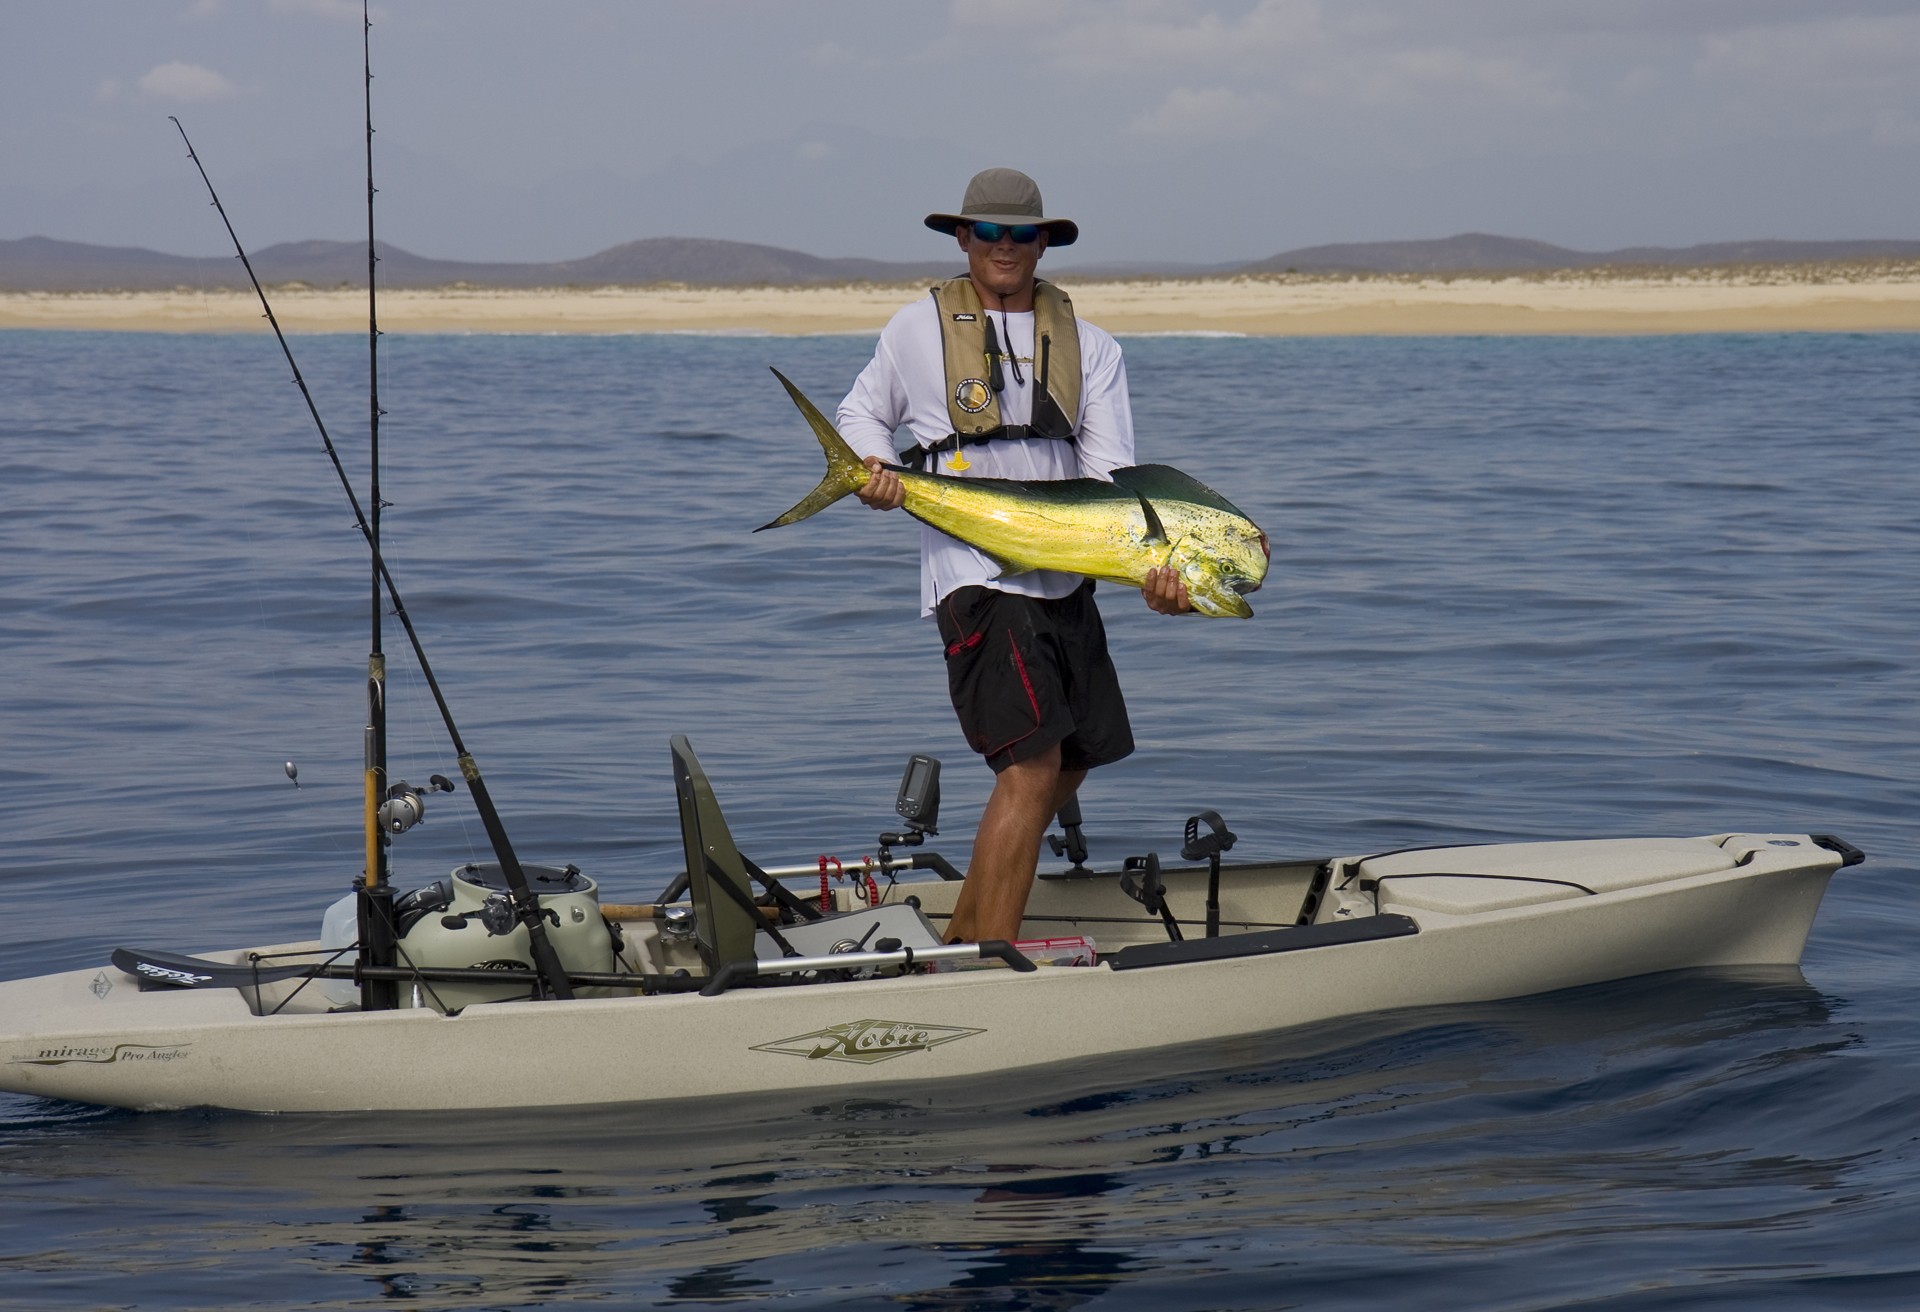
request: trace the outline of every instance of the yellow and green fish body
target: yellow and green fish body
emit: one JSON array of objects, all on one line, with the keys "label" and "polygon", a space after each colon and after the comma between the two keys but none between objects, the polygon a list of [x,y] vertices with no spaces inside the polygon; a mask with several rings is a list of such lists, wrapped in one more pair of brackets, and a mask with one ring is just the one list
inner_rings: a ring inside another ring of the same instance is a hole
[{"label": "yellow and green fish body", "polygon": [[[1244,596],[1260,587],[1270,562],[1267,536],[1225,498],[1176,469],[1159,464],[1115,469],[1112,482],[1088,478],[1051,481],[958,478],[897,468],[908,514],[984,552],[1010,574],[1036,570],[1055,570],[1140,587],[1149,569],[1170,565],[1180,572],[1195,611],[1210,616],[1248,617],[1253,613]],[[868,483],[873,474],[812,403],[775,370],[817,437],[827,457],[827,475],[806,499],[762,528],[780,527],[806,518]]]}]

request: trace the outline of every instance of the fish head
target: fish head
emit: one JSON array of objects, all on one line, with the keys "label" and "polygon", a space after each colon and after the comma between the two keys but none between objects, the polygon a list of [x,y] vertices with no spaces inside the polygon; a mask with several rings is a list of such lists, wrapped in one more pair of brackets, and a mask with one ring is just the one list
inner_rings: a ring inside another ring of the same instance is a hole
[{"label": "fish head", "polygon": [[1270,548],[1266,534],[1249,520],[1234,517],[1184,540],[1175,550],[1171,562],[1179,570],[1188,590],[1190,602],[1196,611],[1212,617],[1249,618],[1254,612],[1244,597],[1260,588],[1270,564]]}]

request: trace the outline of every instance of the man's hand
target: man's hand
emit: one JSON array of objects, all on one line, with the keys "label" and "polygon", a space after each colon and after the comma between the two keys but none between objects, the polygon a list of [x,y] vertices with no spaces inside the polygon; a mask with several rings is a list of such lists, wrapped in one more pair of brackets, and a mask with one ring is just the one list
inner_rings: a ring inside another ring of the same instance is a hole
[{"label": "man's hand", "polygon": [[1142,583],[1141,594],[1149,609],[1162,614],[1177,614],[1190,612],[1192,608],[1188,590],[1177,569],[1170,566],[1149,568]]},{"label": "man's hand", "polygon": [[893,510],[902,507],[905,499],[905,489],[896,472],[885,467],[885,462],[878,457],[868,456],[863,460],[873,475],[869,482],[855,493],[856,497],[870,508],[878,510]]}]

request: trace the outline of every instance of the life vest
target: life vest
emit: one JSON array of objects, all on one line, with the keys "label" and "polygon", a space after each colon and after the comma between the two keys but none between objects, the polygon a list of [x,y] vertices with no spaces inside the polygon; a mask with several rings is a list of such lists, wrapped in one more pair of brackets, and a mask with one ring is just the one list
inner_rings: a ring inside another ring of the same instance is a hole
[{"label": "life vest", "polygon": [[902,455],[903,462],[924,469],[929,454],[1000,440],[1057,440],[1074,443],[1083,380],[1077,322],[1069,296],[1044,279],[1034,283],[1033,411],[1026,425],[1009,425],[1002,421],[998,394],[1004,389],[1004,362],[1018,369],[969,277],[958,277],[932,288],[942,335],[947,405],[953,432],[930,448],[917,445]]}]

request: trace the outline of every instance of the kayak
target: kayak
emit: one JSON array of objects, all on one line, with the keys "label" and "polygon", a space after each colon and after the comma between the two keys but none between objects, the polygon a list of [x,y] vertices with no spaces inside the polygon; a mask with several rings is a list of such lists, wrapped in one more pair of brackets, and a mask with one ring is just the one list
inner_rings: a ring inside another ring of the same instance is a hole
[{"label": "kayak", "polygon": [[214,1107],[263,1112],[507,1109],[663,1102],[788,1091],[841,1093],[1015,1071],[1284,1029],[1389,1009],[1491,1001],[1673,970],[1797,964],[1831,874],[1863,856],[1834,835],[1759,833],[1442,846],[1344,857],[1226,861],[1234,836],[1213,812],[1189,818],[1178,863],[1147,854],[1106,872],[1075,864],[1040,874],[1017,942],[945,945],[942,932],[961,885],[934,853],[895,854],[932,825],[883,836],[882,857],[847,881],[813,880],[810,867],[761,868],[738,850],[690,742],[676,735],[671,747],[687,868],[657,903],[614,905],[576,868],[527,867],[572,995],[560,998],[538,971],[497,869],[474,864],[399,900],[398,1006],[367,1009],[359,998],[378,982],[344,936],[191,955],[126,947],[94,967],[0,984],[0,1090],[136,1109]]}]

